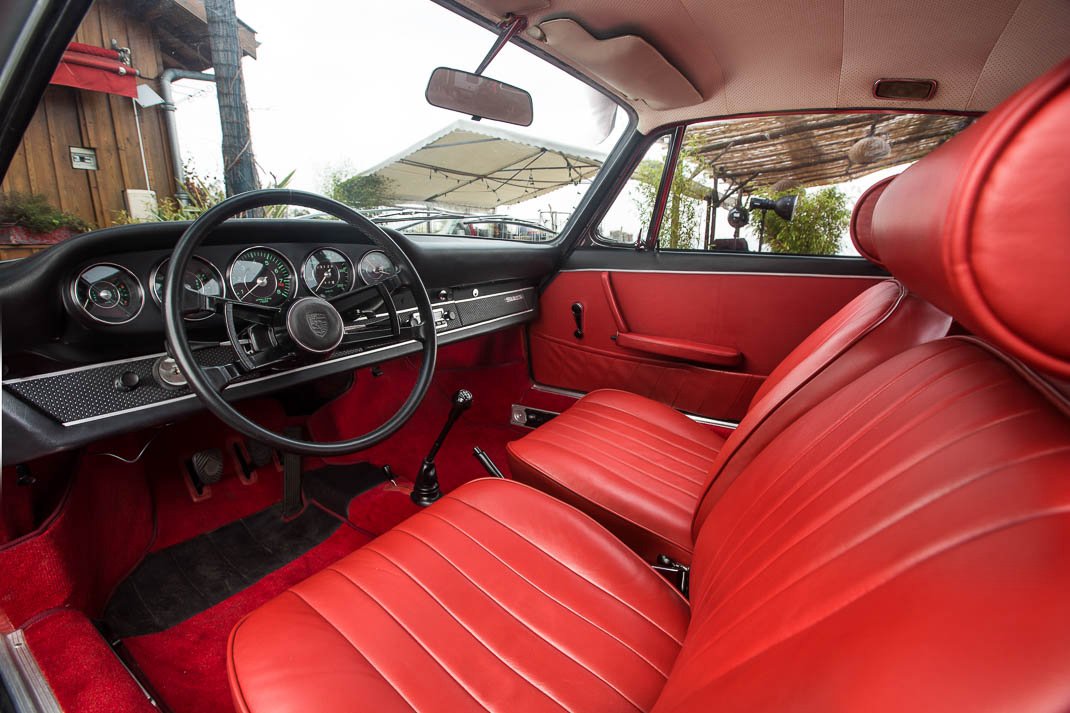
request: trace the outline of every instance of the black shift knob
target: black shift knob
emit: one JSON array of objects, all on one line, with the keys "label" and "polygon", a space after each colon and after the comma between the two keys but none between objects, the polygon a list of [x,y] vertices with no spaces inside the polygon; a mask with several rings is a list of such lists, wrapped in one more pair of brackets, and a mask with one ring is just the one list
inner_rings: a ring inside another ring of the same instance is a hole
[{"label": "black shift knob", "polygon": [[471,407],[473,400],[473,396],[471,392],[466,389],[459,389],[452,397],[452,407],[459,411],[464,411]]}]

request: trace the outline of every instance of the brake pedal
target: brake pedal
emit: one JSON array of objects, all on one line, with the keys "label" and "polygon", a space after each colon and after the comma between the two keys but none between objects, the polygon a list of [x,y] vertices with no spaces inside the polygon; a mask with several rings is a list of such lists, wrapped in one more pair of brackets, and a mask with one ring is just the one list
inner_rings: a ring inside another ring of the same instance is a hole
[{"label": "brake pedal", "polygon": [[259,469],[275,463],[275,452],[268,446],[258,441],[252,440],[235,442],[233,446],[239,466],[239,476],[243,484],[249,485],[257,482],[258,478],[257,473]]}]

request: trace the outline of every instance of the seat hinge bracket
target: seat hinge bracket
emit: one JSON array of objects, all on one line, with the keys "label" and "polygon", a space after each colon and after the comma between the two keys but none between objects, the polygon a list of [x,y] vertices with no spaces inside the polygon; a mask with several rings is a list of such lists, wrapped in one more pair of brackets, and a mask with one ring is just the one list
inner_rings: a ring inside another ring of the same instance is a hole
[{"label": "seat hinge bracket", "polygon": [[652,565],[653,569],[659,573],[672,583],[686,598],[689,594],[690,574],[690,567],[674,560],[666,555],[662,554],[657,557],[654,564]]}]

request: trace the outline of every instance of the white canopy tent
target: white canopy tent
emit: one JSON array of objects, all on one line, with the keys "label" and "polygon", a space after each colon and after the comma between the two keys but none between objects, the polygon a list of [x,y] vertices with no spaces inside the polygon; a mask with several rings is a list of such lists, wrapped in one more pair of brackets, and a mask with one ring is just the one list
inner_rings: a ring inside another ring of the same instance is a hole
[{"label": "white canopy tent", "polygon": [[530,137],[513,131],[468,120],[459,120],[362,174],[381,176],[390,180],[390,190],[397,202],[414,202],[438,204],[485,210],[525,201],[595,176],[606,157],[604,153]]}]

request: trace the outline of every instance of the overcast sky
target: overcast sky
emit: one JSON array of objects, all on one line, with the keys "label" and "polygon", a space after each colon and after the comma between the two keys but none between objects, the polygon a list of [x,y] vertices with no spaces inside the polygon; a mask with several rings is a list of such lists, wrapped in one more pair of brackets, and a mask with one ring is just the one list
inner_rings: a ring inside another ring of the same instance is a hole
[{"label": "overcast sky", "polygon": [[[495,39],[492,33],[428,0],[341,3],[335,0],[237,0],[238,15],[256,31],[260,43],[257,60],[245,59],[244,66],[255,154],[262,173],[280,178],[296,169],[292,187],[321,192],[328,172],[342,170],[353,173],[377,165],[463,116],[427,105],[423,95],[429,75],[438,65],[474,70]],[[605,131],[594,118],[598,95],[584,84],[520,48],[510,44],[492,63],[486,74],[527,89],[534,95],[535,120],[531,128],[508,127],[547,140],[608,152],[623,133],[625,121],[620,115],[610,139],[600,141]],[[182,152],[200,174],[218,178],[222,175],[219,122],[213,84],[185,81],[175,84]],[[572,186],[506,210],[511,214],[538,220],[540,210],[572,210],[584,192]],[[637,226],[645,220],[635,215],[634,193],[626,192],[615,204],[606,220],[612,226]],[[889,169],[842,185],[852,202],[868,185],[898,169]],[[718,236],[731,236],[725,211],[718,211]],[[844,253],[855,254],[845,235]]]},{"label": "overcast sky", "polygon": [[[325,173],[336,168],[364,169],[379,163],[463,116],[427,105],[423,95],[430,74],[438,65],[474,70],[495,39],[492,33],[426,0],[340,3],[336,0],[236,0],[239,17],[256,30],[260,43],[257,60],[245,59],[244,66],[255,155],[262,171],[281,177],[296,168],[294,187],[320,191]],[[486,74],[530,90],[535,103],[535,121],[530,128],[509,127],[542,138],[605,151],[612,147],[612,139],[597,146],[591,108],[593,92],[587,86],[525,51],[510,45],[495,59]],[[185,81],[176,84],[179,128],[183,152],[204,175],[221,176],[220,137],[214,85]]]}]

